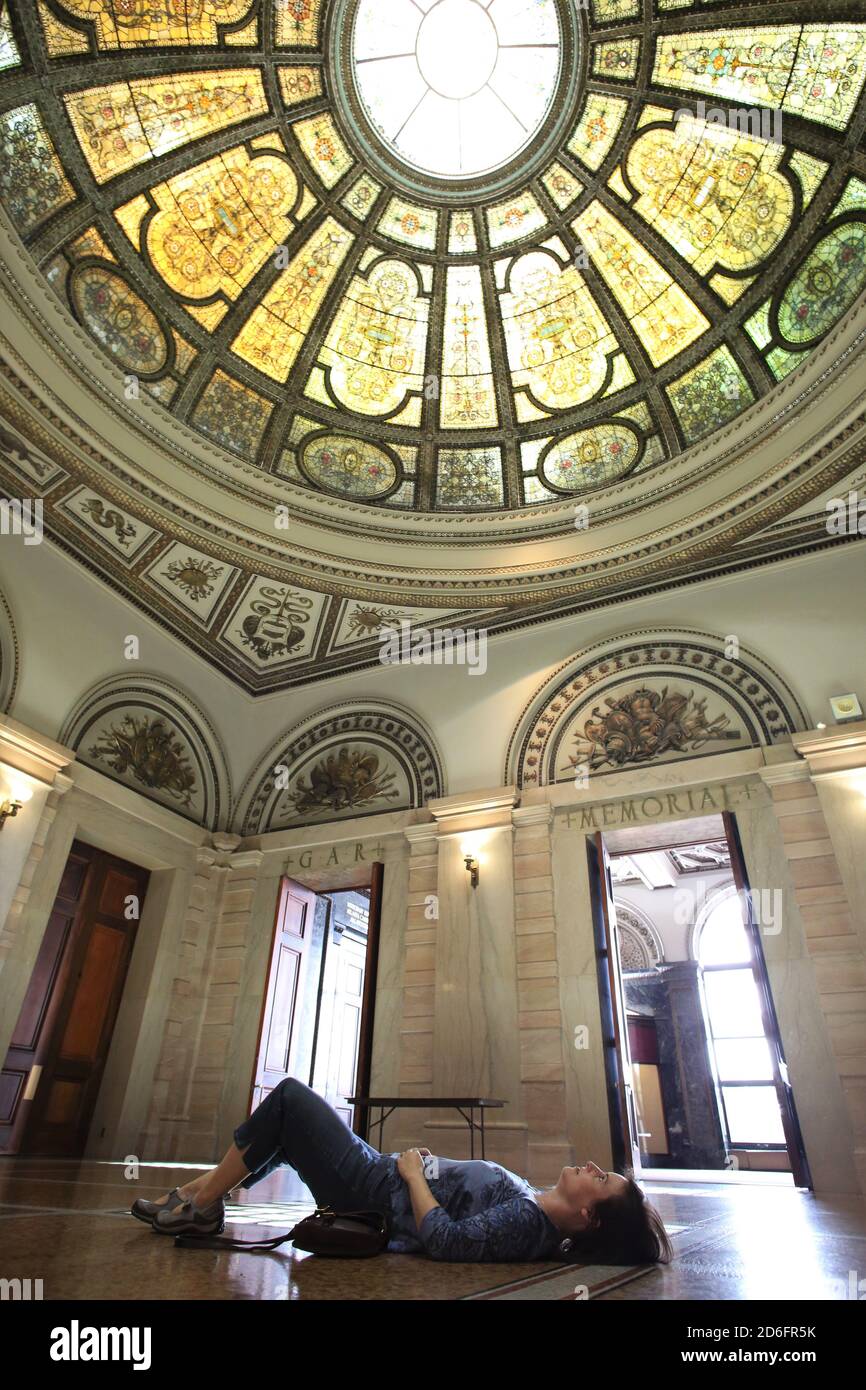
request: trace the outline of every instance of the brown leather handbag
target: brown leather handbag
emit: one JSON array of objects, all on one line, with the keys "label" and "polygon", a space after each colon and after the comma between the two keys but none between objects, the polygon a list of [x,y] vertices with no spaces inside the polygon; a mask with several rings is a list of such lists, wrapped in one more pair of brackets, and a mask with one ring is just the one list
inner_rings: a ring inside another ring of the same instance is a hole
[{"label": "brown leather handbag", "polygon": [[383,1213],[379,1211],[336,1212],[327,1207],[318,1207],[313,1214],[301,1220],[289,1232],[267,1241],[244,1241],[216,1236],[179,1235],[175,1237],[175,1247],[242,1250],[272,1250],[291,1240],[296,1248],[317,1255],[338,1258],[369,1258],[385,1251],[389,1237],[387,1222]]},{"label": "brown leather handbag", "polygon": [[314,1254],[337,1257],[358,1258],[374,1256],[382,1252],[388,1244],[388,1230],[384,1215],[378,1211],[335,1212],[327,1208],[316,1208],[315,1213],[299,1222],[292,1231],[291,1238],[295,1247]]}]

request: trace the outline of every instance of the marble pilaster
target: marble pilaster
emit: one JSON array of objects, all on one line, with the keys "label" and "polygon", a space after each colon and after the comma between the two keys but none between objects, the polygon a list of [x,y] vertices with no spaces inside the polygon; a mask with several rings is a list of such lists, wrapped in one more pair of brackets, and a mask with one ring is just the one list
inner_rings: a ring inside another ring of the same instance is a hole
[{"label": "marble pilaster", "polygon": [[[504,1100],[507,1106],[489,1117],[487,1157],[521,1166],[526,1156],[521,1102],[517,977],[520,948],[517,934],[514,883],[512,810],[517,796],[514,787],[435,800],[428,805],[438,827],[437,897],[439,914],[433,958],[435,977],[432,1082],[436,1095],[486,1095]],[[464,860],[468,852],[479,861],[478,885],[473,888]],[[457,1127],[451,1152],[463,1153],[469,1136]],[[437,1125],[454,1123],[437,1115]]]},{"label": "marble pilaster", "polygon": [[784,784],[773,792],[789,852],[797,854],[798,899],[809,939],[825,1021],[853,1135],[853,1155],[861,1190],[866,1194],[866,720],[794,735],[792,740],[809,780],[791,784],[800,792],[808,788],[806,797],[785,790]]}]

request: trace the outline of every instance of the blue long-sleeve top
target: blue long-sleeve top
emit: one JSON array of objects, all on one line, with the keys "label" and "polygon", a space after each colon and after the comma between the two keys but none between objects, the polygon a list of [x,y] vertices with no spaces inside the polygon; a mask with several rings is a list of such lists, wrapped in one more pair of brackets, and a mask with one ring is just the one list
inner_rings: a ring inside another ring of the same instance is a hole
[{"label": "blue long-sleeve top", "polygon": [[389,1252],[422,1253],[435,1260],[469,1262],[519,1262],[553,1258],[564,1237],[539,1205],[536,1196],[542,1189],[533,1188],[525,1179],[491,1161],[438,1159],[439,1175],[427,1182],[433,1196],[440,1205],[426,1213],[419,1228],[414,1217],[408,1186],[397,1170],[395,1153],[391,1187]]}]

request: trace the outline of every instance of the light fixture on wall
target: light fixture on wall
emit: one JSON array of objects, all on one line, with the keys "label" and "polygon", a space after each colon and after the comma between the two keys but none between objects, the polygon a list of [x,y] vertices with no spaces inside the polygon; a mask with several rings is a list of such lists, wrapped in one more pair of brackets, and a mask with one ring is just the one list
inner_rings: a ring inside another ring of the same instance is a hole
[{"label": "light fixture on wall", "polygon": [[31,788],[22,783],[16,783],[0,794],[0,831],[4,827],[7,819],[15,817],[21,809],[24,803],[30,799],[32,795]]},{"label": "light fixture on wall", "polygon": [[0,804],[0,830],[2,830],[7,819],[15,817],[23,804],[21,800],[14,800],[10,797],[6,797]]},{"label": "light fixture on wall", "polygon": [[471,885],[474,889],[478,886],[479,878],[479,865],[478,861],[471,853],[467,853],[464,858],[464,863],[467,870],[471,876]]},{"label": "light fixture on wall", "polygon": [[462,836],[460,848],[466,870],[470,876],[471,885],[473,889],[478,888],[480,865],[489,836],[484,830],[474,830]]},{"label": "light fixture on wall", "polygon": [[830,697],[829,701],[831,710],[836,721],[840,723],[861,719],[863,715],[861,704],[856,694],[849,693],[834,697]]}]

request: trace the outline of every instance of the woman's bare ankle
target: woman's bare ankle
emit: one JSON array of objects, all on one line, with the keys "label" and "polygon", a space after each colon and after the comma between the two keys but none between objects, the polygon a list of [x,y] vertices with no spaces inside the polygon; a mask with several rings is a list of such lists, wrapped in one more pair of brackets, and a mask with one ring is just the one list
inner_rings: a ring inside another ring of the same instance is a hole
[{"label": "woman's bare ankle", "polygon": [[202,1210],[209,1208],[226,1195],[217,1187],[202,1181],[192,1195],[192,1199],[197,1207]]},{"label": "woman's bare ankle", "polygon": [[184,1185],[177,1188],[178,1195],[185,1200],[195,1199],[197,1193],[202,1184],[205,1180],[206,1175],[201,1175]]}]

